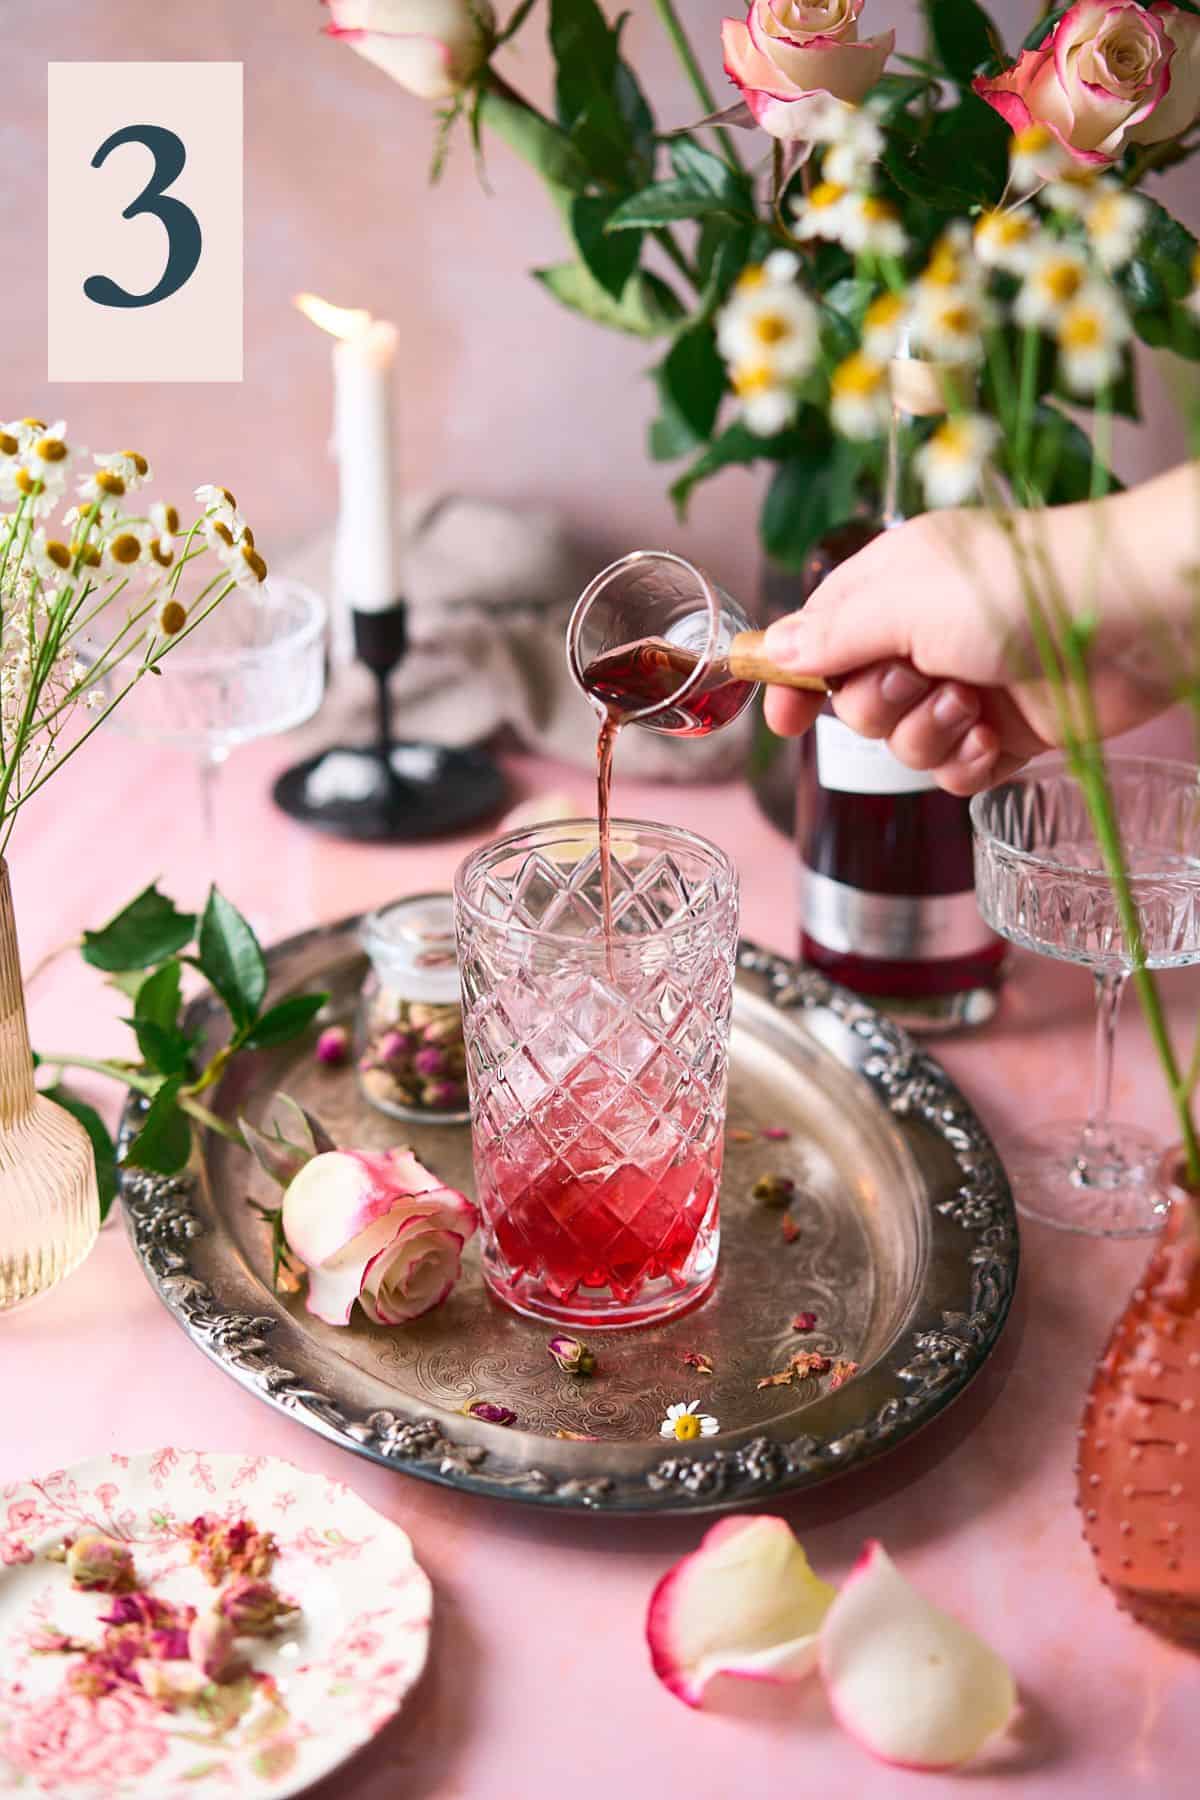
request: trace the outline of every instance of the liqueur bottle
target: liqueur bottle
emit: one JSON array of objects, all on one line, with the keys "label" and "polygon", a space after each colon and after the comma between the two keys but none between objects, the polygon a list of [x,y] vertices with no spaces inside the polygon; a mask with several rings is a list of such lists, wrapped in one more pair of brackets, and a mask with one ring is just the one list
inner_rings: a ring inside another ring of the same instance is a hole
[{"label": "liqueur bottle", "polygon": [[[939,790],[930,775],[910,769],[894,757],[884,742],[861,739],[826,708],[802,746],[797,814],[797,839],[801,872],[800,960],[874,1002],[913,1031],[933,1031],[981,1025],[995,1012],[1006,947],[984,924],[975,902],[972,839],[967,802]],[[833,533],[814,549],[806,575],[810,594],[835,564],[855,553],[877,532],[898,526],[912,508],[907,453],[918,419],[934,418],[945,411],[943,380],[935,367],[900,358],[893,366],[893,406],[882,517],[874,528],[861,524]]]}]

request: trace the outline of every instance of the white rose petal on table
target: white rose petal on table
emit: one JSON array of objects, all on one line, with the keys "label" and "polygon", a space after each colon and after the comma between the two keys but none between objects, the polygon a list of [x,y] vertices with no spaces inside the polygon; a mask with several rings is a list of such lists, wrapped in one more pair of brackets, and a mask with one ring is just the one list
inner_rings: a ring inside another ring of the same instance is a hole
[{"label": "white rose petal on table", "polygon": [[[429,1643],[433,1593],[404,1530],[375,1512],[346,1486],[274,1458],[169,1448],[128,1456],[113,1454],[8,1487],[0,1498],[0,1789],[16,1784],[66,1800],[156,1800],[177,1790],[278,1800],[300,1793],[347,1760],[393,1718],[424,1669]],[[243,1518],[278,1541],[270,1580],[300,1610],[273,1635],[244,1641],[252,1671],[271,1677],[225,1731],[220,1717],[199,1717],[190,1704],[168,1713],[132,1683],[94,1697],[72,1690],[67,1677],[80,1656],[36,1649],[55,1636],[97,1642],[114,1596],[75,1588],[67,1565],[46,1555],[66,1538],[96,1532],[129,1547],[140,1586],[166,1601],[208,1610],[218,1592],[190,1559],[181,1529],[200,1514],[230,1522]]]}]

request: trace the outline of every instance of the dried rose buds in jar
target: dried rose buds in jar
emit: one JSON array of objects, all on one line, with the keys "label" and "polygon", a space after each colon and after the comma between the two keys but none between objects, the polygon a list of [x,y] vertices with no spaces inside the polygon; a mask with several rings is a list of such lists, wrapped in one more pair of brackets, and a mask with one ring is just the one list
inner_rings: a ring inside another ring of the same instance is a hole
[{"label": "dried rose buds in jar", "polygon": [[357,1036],[359,1082],[366,1099],[383,1111],[398,1118],[458,1121],[468,1117],[466,1070],[451,896],[423,894],[385,908],[365,919],[360,936],[372,964],[360,1000]]}]

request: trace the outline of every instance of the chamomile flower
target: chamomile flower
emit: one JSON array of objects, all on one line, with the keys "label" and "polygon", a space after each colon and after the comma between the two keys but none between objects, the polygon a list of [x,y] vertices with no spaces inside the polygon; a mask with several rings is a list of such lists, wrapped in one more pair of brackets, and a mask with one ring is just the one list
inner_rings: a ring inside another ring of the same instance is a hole
[{"label": "chamomile flower", "polygon": [[152,477],[148,460],[139,451],[125,450],[95,456],[94,460],[99,468],[106,469],[121,478],[124,483],[124,492],[131,493]]},{"label": "chamomile flower", "polygon": [[152,535],[152,529],[147,522],[121,519],[116,530],[108,535],[103,546],[104,557],[118,572],[127,573],[141,561],[152,576],[156,571],[146,554]]},{"label": "chamomile flower", "polygon": [[842,242],[848,203],[851,198],[851,191],[845,184],[823,179],[815,185],[810,193],[798,199],[793,208],[795,223],[794,235],[801,240],[821,239]]},{"label": "chamomile flower", "polygon": [[71,572],[74,560],[70,545],[56,538],[48,538],[40,528],[32,534],[28,542],[27,555],[41,584],[59,583]]},{"label": "chamomile flower", "polygon": [[1099,185],[1099,172],[1097,167],[1068,160],[1044,189],[1040,196],[1043,202],[1054,211],[1071,216],[1080,216],[1093,201]]},{"label": "chamomile flower", "polygon": [[879,363],[886,363],[898,352],[908,320],[908,304],[901,295],[888,292],[876,298],[867,309],[862,326],[862,349],[868,358]]},{"label": "chamomile flower", "polygon": [[1091,395],[1113,382],[1121,370],[1123,350],[1132,333],[1130,321],[1114,289],[1106,283],[1096,281],[1085,287],[1060,314],[1056,324],[1060,370],[1068,387],[1079,396]]},{"label": "chamomile flower", "polygon": [[985,272],[975,252],[971,229],[965,222],[956,221],[945,230],[934,245],[928,261],[914,284],[915,297],[919,303],[948,290],[980,291],[986,280]]},{"label": "chamomile flower", "polygon": [[908,247],[908,238],[903,226],[899,210],[893,202],[877,194],[852,192],[845,203],[841,231],[841,240],[845,247],[856,254],[867,252],[882,256],[897,258],[904,255]]},{"label": "chamomile flower", "polygon": [[16,457],[0,460],[0,502],[7,504],[26,504],[26,515],[38,518],[47,516],[55,510],[61,498],[61,483],[52,472],[26,453]]},{"label": "chamomile flower", "polygon": [[252,533],[247,526],[230,553],[222,554],[221,558],[238,587],[253,590],[266,580],[268,572],[266,562],[256,550]]},{"label": "chamomile flower", "polygon": [[226,488],[212,484],[203,484],[195,489],[195,498],[205,510],[206,515],[219,517],[231,526],[240,517],[235,496]]},{"label": "chamomile flower", "polygon": [[1028,272],[1035,253],[1039,234],[1037,215],[1028,206],[1008,209],[996,209],[984,213],[977,222],[974,232],[974,248],[979,259],[985,266],[1021,276]]},{"label": "chamomile flower", "polygon": [[1104,182],[1095,189],[1083,213],[1083,221],[1095,256],[1105,270],[1115,272],[1131,260],[1139,244],[1148,216],[1146,201],[1116,183]]},{"label": "chamomile flower", "polygon": [[757,436],[774,436],[791,422],[795,414],[797,401],[794,389],[779,380],[774,369],[767,361],[733,364],[730,374],[731,383],[740,403],[741,416],[749,429]]},{"label": "chamomile flower", "polygon": [[984,334],[994,320],[994,309],[984,294],[974,288],[964,287],[920,289],[911,325],[912,347],[925,357],[934,361],[963,365],[981,361],[984,354]]},{"label": "chamomile flower", "polygon": [[1069,244],[1056,240],[1038,249],[1013,308],[1015,321],[1023,327],[1053,328],[1065,310],[1088,284],[1092,272],[1084,251]]},{"label": "chamomile flower", "polygon": [[1020,193],[1029,193],[1060,174],[1071,160],[1061,143],[1047,126],[1036,122],[1014,133],[1010,146],[1010,176],[1013,188]]},{"label": "chamomile flower", "polygon": [[700,1402],[695,1400],[687,1403],[679,1402],[668,1407],[667,1414],[660,1424],[660,1435],[664,1438],[672,1438],[684,1442],[715,1435],[719,1432],[719,1422],[715,1417],[698,1412]]},{"label": "chamomile flower", "polygon": [[128,484],[124,474],[119,467],[109,467],[102,458],[94,458],[97,466],[82,477],[77,486],[77,492],[86,507],[97,502],[102,504],[123,498],[128,491]]},{"label": "chamomile flower", "polygon": [[791,279],[767,279],[759,286],[737,292],[723,310],[718,326],[718,344],[725,357],[734,364],[767,363],[778,380],[799,379],[811,370],[819,352],[819,320],[814,304]]},{"label": "chamomile flower", "polygon": [[174,598],[168,598],[163,602],[158,611],[156,619],[157,630],[165,637],[169,638],[178,635],[186,623],[188,615],[186,608],[180,601]]},{"label": "chamomile flower", "polygon": [[986,466],[1000,434],[995,421],[976,413],[962,413],[943,421],[923,447],[917,452],[915,460],[928,505],[932,508],[961,506],[978,494]]},{"label": "chamomile flower", "polygon": [[831,418],[836,429],[846,438],[864,440],[879,436],[886,428],[890,415],[890,398],[887,366],[860,350],[847,357],[834,372],[831,382]]},{"label": "chamomile flower", "polygon": [[841,109],[847,116],[840,135],[830,141],[822,162],[822,179],[853,189],[861,187],[869,178],[873,168],[882,155],[886,141],[876,119],[860,110],[846,107]]}]

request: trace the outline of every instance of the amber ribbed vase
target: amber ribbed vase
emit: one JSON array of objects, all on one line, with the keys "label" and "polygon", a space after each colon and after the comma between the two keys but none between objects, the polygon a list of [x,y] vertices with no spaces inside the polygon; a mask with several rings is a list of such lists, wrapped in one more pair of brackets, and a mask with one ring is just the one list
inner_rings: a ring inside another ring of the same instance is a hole
[{"label": "amber ribbed vase", "polygon": [[92,1248],[98,1228],[99,1213],[94,1160],[90,1142],[78,1121],[35,1091],[8,868],[0,859],[0,1313],[46,1292],[75,1268]]},{"label": "amber ribbed vase", "polygon": [[1200,1647],[1200,1232],[1195,1203],[1176,1183],[1180,1160],[1176,1152],[1165,1161],[1159,1185],[1171,1204],[1167,1224],[1095,1371],[1080,1434],[1078,1497],[1084,1528],[1100,1576],[1120,1606],[1141,1623],[1180,1642]]}]

